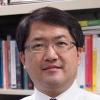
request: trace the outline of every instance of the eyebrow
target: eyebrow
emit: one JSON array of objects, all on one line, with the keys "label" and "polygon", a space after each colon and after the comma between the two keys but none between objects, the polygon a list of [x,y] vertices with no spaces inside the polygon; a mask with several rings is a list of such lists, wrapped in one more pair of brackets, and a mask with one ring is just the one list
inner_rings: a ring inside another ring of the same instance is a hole
[{"label": "eyebrow", "polygon": [[31,42],[37,41],[41,41],[45,39],[42,37],[36,37],[32,39]]},{"label": "eyebrow", "polygon": [[[40,41],[44,41],[46,39],[43,37],[36,37],[32,39],[31,42]],[[58,35],[60,36],[56,36],[52,39],[55,40],[56,40],[67,37],[64,35]]]},{"label": "eyebrow", "polygon": [[56,39],[65,38],[67,36],[63,35],[60,35],[53,38]]}]

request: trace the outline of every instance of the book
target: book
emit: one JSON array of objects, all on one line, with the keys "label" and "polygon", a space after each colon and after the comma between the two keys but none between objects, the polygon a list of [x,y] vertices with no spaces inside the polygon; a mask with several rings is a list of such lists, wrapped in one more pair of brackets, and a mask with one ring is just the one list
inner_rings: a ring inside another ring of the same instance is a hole
[{"label": "book", "polygon": [[9,4],[16,4],[29,3],[33,3],[31,2],[35,3],[44,2],[41,0],[9,0]]},{"label": "book", "polygon": [[80,64],[78,68],[77,77],[77,81],[80,88],[85,88],[85,50],[83,48],[81,52]]},{"label": "book", "polygon": [[90,30],[88,31],[93,30],[99,30],[100,32],[100,25],[96,26],[92,26],[82,27],[82,28],[83,31],[87,31]]},{"label": "book", "polygon": [[85,35],[85,86],[86,90],[91,91],[92,91],[92,79],[93,81],[92,77],[93,78],[92,76],[93,72],[92,74],[93,70],[92,72],[93,68],[92,63],[93,57],[92,59],[93,55],[92,57],[93,47],[92,48],[93,44],[93,40],[91,39],[93,39],[92,35]]},{"label": "book", "polygon": [[97,93],[100,93],[100,43],[99,45],[100,41],[100,37],[97,37],[96,40],[97,45],[96,43],[97,55],[97,68],[96,72],[97,76],[97,80],[96,83],[97,81],[96,89]]},{"label": "book", "polygon": [[85,30],[83,31],[84,35],[90,35],[88,34],[96,35],[100,34],[100,29],[92,29],[90,30]]},{"label": "book", "polygon": [[0,0],[0,5],[4,6],[8,4],[8,0]]},{"label": "book", "polygon": [[97,86],[97,54],[98,52],[97,47],[98,43],[97,38],[98,38],[95,34],[93,37],[93,92],[96,92]]},{"label": "book", "polygon": [[85,20],[79,21],[80,26],[81,24],[82,30],[96,30],[94,29],[98,30],[96,29],[100,30],[100,19],[96,19],[94,20]]},{"label": "book", "polygon": [[9,89],[9,68],[8,64],[9,66],[8,57],[8,44],[6,40],[2,40],[2,54],[3,68],[3,88],[7,89],[8,87]]},{"label": "book", "polygon": [[23,78],[24,84],[23,82],[24,88],[25,89],[33,89],[34,87],[33,83],[28,74],[26,70],[24,69],[23,68],[24,73],[23,74]]},{"label": "book", "polygon": [[0,40],[0,88],[3,88],[3,68],[2,55],[2,40]]},{"label": "book", "polygon": [[24,89],[28,89],[28,79],[29,77],[27,72],[24,68],[23,70],[23,87]]},{"label": "book", "polygon": [[9,0],[9,4],[17,4],[30,3],[40,3],[49,2],[53,2],[66,1],[72,1],[70,0]]},{"label": "book", "polygon": [[80,23],[81,27],[94,26],[100,26],[100,19],[97,19],[93,20],[83,20],[78,22]]},{"label": "book", "polygon": [[17,44],[15,44],[15,51],[16,55],[15,53],[16,57],[16,79],[17,85],[17,89],[22,89],[22,66],[20,61],[18,49]]},{"label": "book", "polygon": [[10,71],[10,88],[17,88],[17,84],[16,73],[16,52],[15,47],[16,49],[16,44],[15,40],[11,40],[10,43],[10,67],[9,65],[10,69],[9,67]]}]

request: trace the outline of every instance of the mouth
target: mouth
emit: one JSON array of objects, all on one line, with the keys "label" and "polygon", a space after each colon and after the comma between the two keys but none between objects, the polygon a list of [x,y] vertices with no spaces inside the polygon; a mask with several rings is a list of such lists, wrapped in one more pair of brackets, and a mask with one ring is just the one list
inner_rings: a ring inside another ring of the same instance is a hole
[{"label": "mouth", "polygon": [[44,68],[41,70],[54,70],[61,69],[61,67],[56,65],[49,65]]}]

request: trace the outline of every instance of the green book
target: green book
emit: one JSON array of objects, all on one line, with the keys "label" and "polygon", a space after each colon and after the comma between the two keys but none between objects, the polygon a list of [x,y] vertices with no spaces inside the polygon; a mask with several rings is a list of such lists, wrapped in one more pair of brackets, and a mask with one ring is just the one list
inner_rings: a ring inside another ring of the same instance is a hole
[{"label": "green book", "polygon": [[81,27],[94,26],[99,26],[100,24],[100,19],[97,19],[93,20],[87,20],[79,21],[79,22],[81,26]]}]

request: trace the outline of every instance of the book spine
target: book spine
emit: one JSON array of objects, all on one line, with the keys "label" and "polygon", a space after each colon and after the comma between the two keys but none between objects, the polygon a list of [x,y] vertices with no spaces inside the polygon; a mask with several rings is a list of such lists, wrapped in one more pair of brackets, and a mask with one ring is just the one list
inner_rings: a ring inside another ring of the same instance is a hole
[{"label": "book spine", "polygon": [[16,44],[15,40],[11,40],[10,43],[10,83],[11,81],[10,86],[12,88],[17,88],[16,75],[16,57],[15,53],[16,55],[15,50],[15,44]]},{"label": "book spine", "polygon": [[17,43],[16,46],[16,50],[15,48],[16,52],[15,50],[16,54],[16,73],[17,85],[17,89],[21,89],[22,87],[22,68],[21,63],[19,58],[19,54],[17,46]]},{"label": "book spine", "polygon": [[97,90],[96,88],[97,93],[100,93],[100,44],[99,46],[100,41],[100,37],[99,37],[96,39],[97,43]]},{"label": "book spine", "polygon": [[80,88],[85,88],[85,53],[84,48],[81,52],[81,56],[80,65],[78,69],[77,80],[78,78],[78,83]]},{"label": "book spine", "polygon": [[93,46],[92,41],[93,43],[92,39],[92,35],[86,35],[85,38],[85,78],[86,90],[92,91],[92,73],[93,75],[92,70],[92,58],[93,60],[92,55],[92,44]]},{"label": "book spine", "polygon": [[97,39],[98,37],[97,36],[93,36],[93,92],[96,92],[97,84],[97,54],[98,50],[97,49],[98,43]]},{"label": "book spine", "polygon": [[28,74],[24,68],[23,70],[23,87],[24,89],[28,89],[28,76],[29,78]]},{"label": "book spine", "polygon": [[3,88],[9,88],[9,72],[8,59],[8,45],[7,41],[3,40],[2,43],[3,57]]},{"label": "book spine", "polygon": [[2,40],[0,40],[0,88],[3,88],[3,68],[2,55]]},{"label": "book spine", "polygon": [[82,27],[92,26],[96,26],[100,25],[100,19],[97,19],[93,20],[87,20],[79,21],[79,23],[81,26]]},{"label": "book spine", "polygon": [[96,72],[97,66],[97,50],[95,48],[93,51],[93,89],[94,93],[96,90],[97,78]]}]

